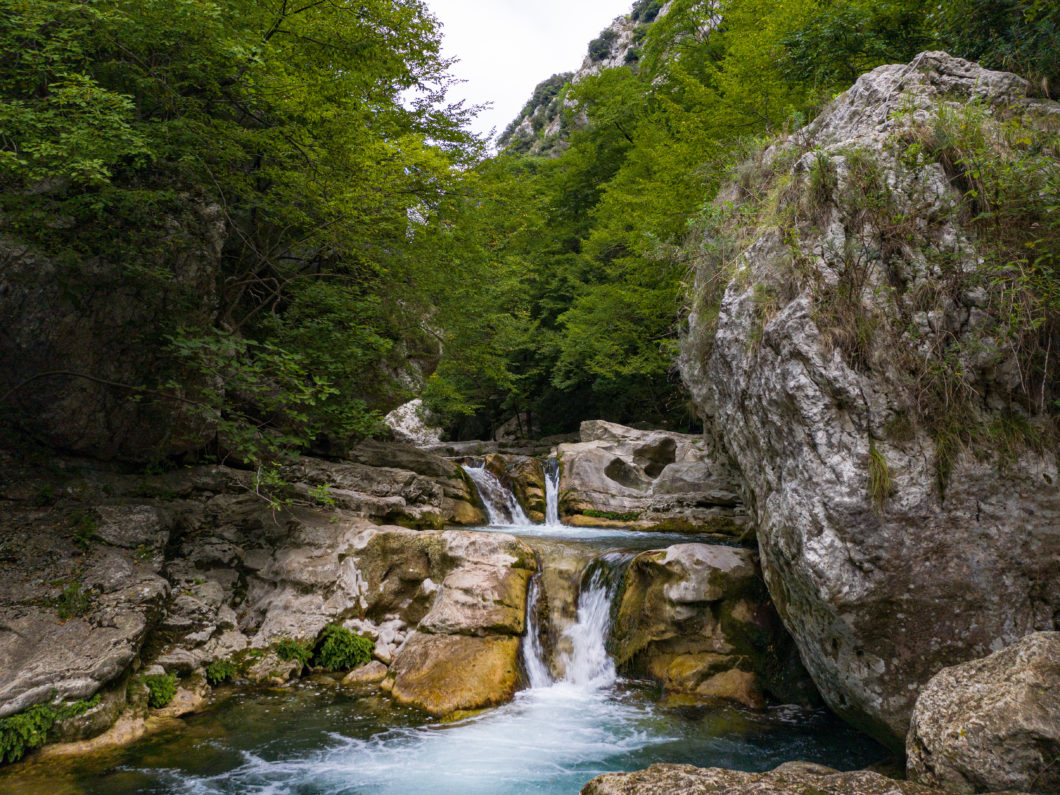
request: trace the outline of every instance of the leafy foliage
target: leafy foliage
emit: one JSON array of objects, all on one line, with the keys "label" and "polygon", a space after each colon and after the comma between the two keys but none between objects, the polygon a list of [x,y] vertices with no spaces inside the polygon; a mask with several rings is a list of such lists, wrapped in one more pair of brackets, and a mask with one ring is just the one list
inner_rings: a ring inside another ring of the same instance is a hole
[{"label": "leafy foliage", "polygon": [[90,699],[63,705],[38,704],[16,714],[0,719],[0,763],[11,763],[20,760],[27,752],[43,745],[47,741],[48,733],[56,723],[81,715],[99,704],[101,696],[97,695]]},{"label": "leafy foliage", "polygon": [[207,680],[210,685],[215,687],[221,684],[232,680],[235,676],[238,670],[236,664],[230,660],[216,660],[207,665],[205,669],[205,675]]},{"label": "leafy foliage", "polygon": [[590,42],[588,50],[589,58],[596,63],[609,57],[613,44],[617,37],[617,33],[611,29],[607,29],[601,33],[599,37]]},{"label": "leafy foliage", "polygon": [[370,662],[375,645],[370,639],[354,635],[350,630],[338,625],[332,624],[325,627],[318,637],[313,654],[313,659],[316,664],[330,671],[348,670]]},{"label": "leafy foliage", "polygon": [[[437,24],[421,2],[265,3],[254,0],[0,1],[0,89],[0,230],[62,265],[60,277],[71,297],[110,286],[144,295],[146,318],[131,329],[130,343],[158,352],[158,364],[127,388],[134,398],[181,406],[199,418],[198,434],[216,429],[216,452],[259,463],[323,437],[342,441],[375,432],[380,412],[405,396],[401,378],[410,361],[430,371],[438,345],[423,322],[446,294],[419,288],[421,274],[436,267],[427,241],[441,226],[437,208],[481,149],[463,127],[473,109],[444,104],[448,64],[439,54]],[[189,277],[186,258],[211,258],[201,240],[219,232],[221,271]],[[198,233],[195,220],[210,217],[209,230]],[[187,229],[187,254],[175,243]]]},{"label": "leafy foliage", "polygon": [[309,664],[312,655],[312,651],[307,645],[289,638],[283,638],[276,647],[276,653],[282,660],[289,661],[297,661],[304,666]]},{"label": "leafy foliage", "polygon": [[175,675],[156,674],[142,676],[142,681],[148,692],[148,705],[156,710],[168,705],[176,695],[177,679]]}]

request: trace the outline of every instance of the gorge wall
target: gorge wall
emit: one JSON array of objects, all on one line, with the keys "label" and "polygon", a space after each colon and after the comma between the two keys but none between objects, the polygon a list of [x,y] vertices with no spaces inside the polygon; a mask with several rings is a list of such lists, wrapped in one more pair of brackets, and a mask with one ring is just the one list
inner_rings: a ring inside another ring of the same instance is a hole
[{"label": "gorge wall", "polygon": [[[887,743],[901,746],[919,688],[942,667],[984,656],[1034,631],[1055,629],[1060,621],[1060,476],[1051,410],[1057,384],[1048,351],[1060,344],[1052,319],[1014,343],[1003,308],[1019,285],[994,255],[1003,244],[967,209],[977,146],[984,146],[1029,187],[1028,207],[1038,200],[1031,163],[1036,151],[1053,158],[1060,104],[1029,99],[1025,80],[931,51],[907,65],[883,66],[865,75],[804,130],[777,142],[740,169],[719,198],[694,249],[697,282],[680,364],[684,380],[723,448],[736,464],[747,506],[756,524],[766,584],[822,695],[837,713]],[[1032,212],[1008,220],[1013,228],[1034,223]]]}]

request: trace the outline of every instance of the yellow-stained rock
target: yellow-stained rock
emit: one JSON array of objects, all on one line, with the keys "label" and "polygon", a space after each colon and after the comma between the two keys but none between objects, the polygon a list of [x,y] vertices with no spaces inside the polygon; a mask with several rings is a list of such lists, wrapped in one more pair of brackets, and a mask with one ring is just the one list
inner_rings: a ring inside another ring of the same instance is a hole
[{"label": "yellow-stained rock", "polygon": [[476,637],[459,635],[433,635],[418,633],[410,638],[392,666],[394,676],[392,696],[399,703],[419,708],[441,717],[459,710],[472,710],[507,702],[514,695],[519,679],[519,638],[511,636]]},{"label": "yellow-stained rock", "polygon": [[765,699],[758,685],[758,679],[753,673],[736,669],[731,669],[714,675],[699,684],[696,689],[696,694],[704,698],[721,699],[734,701],[754,709],[761,709],[765,707]]},{"label": "yellow-stained rock", "polygon": [[482,510],[468,501],[462,500],[452,500],[452,516],[451,521],[453,524],[465,526],[477,526],[487,524],[487,519]]},{"label": "yellow-stained rock", "polygon": [[377,685],[383,681],[386,677],[389,669],[382,662],[373,661],[359,667],[349,672],[341,682],[342,686],[364,686]]}]

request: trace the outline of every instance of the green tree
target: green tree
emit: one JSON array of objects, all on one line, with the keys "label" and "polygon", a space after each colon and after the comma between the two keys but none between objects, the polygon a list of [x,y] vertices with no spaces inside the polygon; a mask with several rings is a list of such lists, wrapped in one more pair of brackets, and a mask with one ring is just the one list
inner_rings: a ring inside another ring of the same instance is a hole
[{"label": "green tree", "polygon": [[[463,170],[480,158],[480,144],[464,127],[474,109],[444,103],[448,62],[440,56],[437,24],[420,0],[308,3],[271,0],[0,0],[0,230],[65,264],[71,294],[99,286],[99,268],[88,274],[83,262],[107,262],[109,278],[166,299],[154,327],[138,329],[142,344],[159,348],[158,376],[144,373],[140,395],[173,394],[229,426],[229,439],[258,459],[323,434],[341,438],[370,432],[378,412],[402,398],[401,373],[408,358],[432,365],[438,350],[425,323],[438,297],[423,286],[436,265],[423,238],[435,234]],[[166,241],[191,205],[219,207],[226,232],[216,307],[195,306],[197,296],[174,281]],[[208,373],[208,388],[188,386]]]}]

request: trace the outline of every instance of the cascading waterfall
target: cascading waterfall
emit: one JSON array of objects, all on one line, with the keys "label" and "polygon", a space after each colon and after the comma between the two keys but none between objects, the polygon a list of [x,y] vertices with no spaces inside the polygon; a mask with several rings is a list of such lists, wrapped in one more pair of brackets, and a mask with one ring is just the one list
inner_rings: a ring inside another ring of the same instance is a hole
[{"label": "cascading waterfall", "polygon": [[462,467],[472,480],[487,511],[490,526],[528,526],[532,524],[513,494],[493,473],[488,470],[484,462],[478,466],[466,465]]},{"label": "cascading waterfall", "polygon": [[527,632],[522,649],[524,666],[528,677],[530,688],[542,688],[551,685],[553,681],[551,674],[545,661],[545,655],[540,638],[540,623],[539,610],[540,588],[540,571],[531,578],[527,598]]},{"label": "cascading waterfall", "polygon": [[611,628],[611,606],[622,578],[622,574],[633,555],[622,552],[610,552],[595,559],[584,571],[579,595],[577,622],[565,629],[564,634],[571,642],[571,647],[564,660],[565,681],[581,687],[596,690],[612,686],[618,678],[615,665],[606,648]]},{"label": "cascading waterfall", "polygon": [[[563,635],[570,643],[570,650],[564,653],[563,664],[564,675],[561,682],[586,691],[597,691],[613,685],[617,679],[615,665],[606,648],[611,622],[611,606],[622,578],[622,574],[633,555],[626,552],[611,552],[594,559],[584,570],[579,596],[576,622],[565,629]],[[553,684],[540,642],[538,608],[539,592],[538,575],[531,582],[528,598],[527,617],[527,634],[523,647],[524,661],[531,689],[549,686]]]},{"label": "cascading waterfall", "polygon": [[560,470],[558,458],[548,458],[544,464],[546,507],[546,516],[545,525],[550,526],[561,526],[558,509],[558,494]]}]

